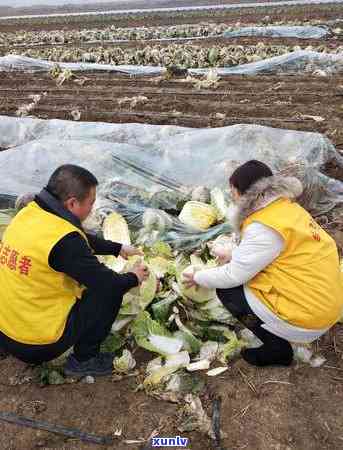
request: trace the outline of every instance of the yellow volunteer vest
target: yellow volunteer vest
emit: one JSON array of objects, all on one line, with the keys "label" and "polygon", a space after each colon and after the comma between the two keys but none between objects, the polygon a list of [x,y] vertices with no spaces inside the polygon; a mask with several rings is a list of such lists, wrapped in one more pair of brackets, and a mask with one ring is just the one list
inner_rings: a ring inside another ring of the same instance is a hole
[{"label": "yellow volunteer vest", "polygon": [[29,344],[47,344],[56,342],[61,336],[64,330],[68,313],[78,297],[80,297],[82,290],[78,283],[66,275],[55,271],[48,264],[49,253],[57,242],[70,232],[77,232],[87,240],[85,234],[76,227],[67,221],[43,210],[34,201],[17,214],[5,231],[0,247],[0,331],[9,337],[19,342]]},{"label": "yellow volunteer vest", "polygon": [[242,229],[255,221],[266,225],[277,231],[284,238],[285,244],[284,249],[277,259],[251,280],[248,284],[253,293],[269,308],[282,319],[293,325],[308,329],[320,329],[332,326],[340,318],[343,308],[343,282],[339,265],[339,258],[335,242],[314,220],[301,206],[286,199],[280,199],[251,215],[243,222]]}]

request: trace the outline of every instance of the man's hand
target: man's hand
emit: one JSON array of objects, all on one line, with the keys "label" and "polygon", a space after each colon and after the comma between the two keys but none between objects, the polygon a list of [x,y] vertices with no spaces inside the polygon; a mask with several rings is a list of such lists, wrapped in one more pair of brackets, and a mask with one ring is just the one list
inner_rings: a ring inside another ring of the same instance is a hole
[{"label": "man's hand", "polygon": [[136,263],[131,270],[131,272],[135,274],[137,277],[139,281],[139,285],[149,277],[149,271],[147,267],[144,263],[140,262],[138,263]]},{"label": "man's hand", "polygon": [[123,244],[120,252],[119,255],[125,259],[128,259],[128,257],[137,255],[142,256],[143,256],[143,252],[139,249],[133,246]]},{"label": "man's hand", "polygon": [[195,281],[194,278],[195,273],[184,273],[183,276],[183,283],[187,289],[194,287],[195,287],[196,290],[199,286]]}]

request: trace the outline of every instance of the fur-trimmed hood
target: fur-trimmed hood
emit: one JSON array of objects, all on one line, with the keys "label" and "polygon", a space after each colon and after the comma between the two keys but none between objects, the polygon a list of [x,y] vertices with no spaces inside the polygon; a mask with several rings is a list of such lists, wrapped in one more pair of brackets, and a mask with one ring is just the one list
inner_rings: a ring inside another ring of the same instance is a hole
[{"label": "fur-trimmed hood", "polygon": [[235,232],[239,235],[241,226],[245,219],[255,212],[265,207],[273,201],[283,197],[291,199],[295,199],[301,195],[303,190],[302,183],[296,177],[287,177],[279,175],[274,175],[272,176],[263,178],[252,185],[240,198],[229,213],[229,218],[234,228]]}]

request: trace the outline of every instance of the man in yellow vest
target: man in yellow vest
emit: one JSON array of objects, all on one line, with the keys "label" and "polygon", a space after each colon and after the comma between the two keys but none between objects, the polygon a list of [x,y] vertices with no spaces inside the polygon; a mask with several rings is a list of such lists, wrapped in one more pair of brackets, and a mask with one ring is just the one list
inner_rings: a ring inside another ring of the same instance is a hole
[{"label": "man in yellow vest", "polygon": [[252,160],[237,168],[230,178],[230,186],[235,205],[231,214],[231,220],[240,242],[234,249],[228,248],[218,256],[223,264],[219,267],[201,271],[188,275],[185,282],[189,286],[197,285],[217,289],[217,295],[227,309],[262,341],[263,345],[256,349],[247,349],[241,353],[243,358],[251,364],[259,366],[274,365],[290,365],[293,358],[293,351],[290,342],[301,343],[312,342],[323,334],[340,319],[343,309],[343,279],[340,271],[338,251],[334,241],[295,200],[302,192],[302,186],[298,179],[291,177],[274,176],[269,167],[259,161]]},{"label": "man in yellow vest", "polygon": [[136,248],[105,240],[86,233],[82,227],[82,223],[90,213],[96,197],[97,180],[88,170],[74,165],[64,165],[55,170],[45,188],[17,214],[6,230],[0,243],[0,347],[24,362],[37,364],[54,359],[74,345],[74,353],[68,357],[65,367],[66,374],[77,376],[111,374],[113,354],[100,353],[100,345],[109,333],[121,305],[123,296],[127,291],[141,283],[149,275],[143,264],[137,264],[130,273],[117,274],[99,262],[95,255],[120,255],[125,258],[140,253]]}]

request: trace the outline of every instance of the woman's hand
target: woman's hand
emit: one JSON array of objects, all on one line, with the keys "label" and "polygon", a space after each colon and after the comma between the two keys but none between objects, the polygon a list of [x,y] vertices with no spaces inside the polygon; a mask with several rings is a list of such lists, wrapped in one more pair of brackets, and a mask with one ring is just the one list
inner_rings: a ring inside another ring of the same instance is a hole
[{"label": "woman's hand", "polygon": [[196,290],[199,286],[194,279],[194,277],[195,273],[184,273],[183,276],[183,283],[187,289],[194,287],[195,287]]},{"label": "woman's hand", "polygon": [[231,249],[227,248],[226,248],[223,246],[218,246],[217,248],[213,249],[212,253],[215,258],[216,258],[216,262],[220,265],[222,265],[226,264],[230,262],[232,258],[232,254]]},{"label": "woman's hand", "polygon": [[232,257],[232,247],[226,243],[219,242],[215,242],[210,245],[208,243],[208,246],[210,250],[210,254],[216,258],[216,262],[220,265],[223,265],[231,261]]},{"label": "woman's hand", "polygon": [[133,246],[129,245],[123,244],[120,252],[119,255],[125,259],[127,259],[131,256],[136,256],[134,255],[143,256],[143,252],[139,249]]}]

